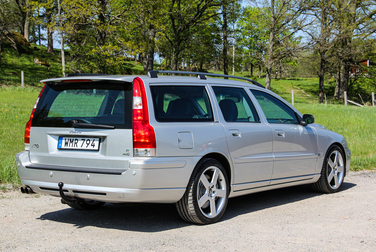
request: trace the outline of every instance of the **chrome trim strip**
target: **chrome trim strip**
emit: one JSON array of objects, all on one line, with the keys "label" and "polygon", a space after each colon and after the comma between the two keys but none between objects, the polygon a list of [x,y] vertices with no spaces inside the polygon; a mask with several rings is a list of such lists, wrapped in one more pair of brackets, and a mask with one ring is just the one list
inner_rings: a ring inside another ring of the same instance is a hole
[{"label": "chrome trim strip", "polygon": [[[308,181],[313,179],[315,175],[319,175],[317,174],[310,174],[308,175],[301,176],[282,178],[274,179],[270,180],[270,184],[256,187],[251,187],[243,189],[237,190],[234,188],[233,192],[240,192],[249,190],[253,190],[263,188],[271,187],[285,184],[289,184],[299,182]],[[267,182],[267,180],[263,181],[259,181],[247,183],[235,184],[232,186],[235,187],[248,184],[251,185],[257,183]],[[290,181],[285,181],[288,180]]]},{"label": "chrome trim strip", "polygon": [[125,169],[100,169],[90,168],[78,167],[58,166],[53,165],[33,164],[32,164],[24,166],[28,169],[46,170],[57,171],[69,172],[88,173],[102,174],[113,175],[121,175],[127,170]]}]

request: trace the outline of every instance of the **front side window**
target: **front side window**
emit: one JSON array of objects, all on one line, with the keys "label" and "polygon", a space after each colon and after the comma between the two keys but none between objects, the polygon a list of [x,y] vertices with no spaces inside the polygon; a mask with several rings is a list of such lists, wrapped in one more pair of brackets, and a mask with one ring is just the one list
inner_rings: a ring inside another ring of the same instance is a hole
[{"label": "front side window", "polygon": [[175,86],[151,86],[151,92],[153,97],[155,117],[158,122],[186,122],[209,121],[213,121],[213,115],[209,99],[206,90],[204,86]]},{"label": "front side window", "polygon": [[244,89],[240,88],[218,87],[213,87],[218,103],[223,115],[226,122],[259,122],[259,118],[253,105],[250,99],[246,93]]},{"label": "front side window", "polygon": [[293,110],[292,110],[285,104],[284,103],[273,96],[264,92],[255,90],[251,90],[251,91],[257,100],[261,107],[265,115],[268,122],[271,123],[298,124],[298,121],[295,114]]}]

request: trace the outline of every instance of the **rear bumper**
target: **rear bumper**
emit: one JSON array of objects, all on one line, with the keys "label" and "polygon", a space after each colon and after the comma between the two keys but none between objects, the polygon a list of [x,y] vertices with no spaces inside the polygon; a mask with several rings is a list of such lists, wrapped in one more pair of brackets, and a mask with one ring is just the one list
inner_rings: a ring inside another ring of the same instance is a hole
[{"label": "rear bumper", "polygon": [[[183,195],[185,191],[185,188],[169,188],[147,189],[116,188],[111,187],[85,186],[74,184],[67,184],[65,183],[63,188],[65,196],[75,197],[83,199],[87,199],[113,203],[130,202],[165,203],[173,203],[178,201]],[[46,182],[27,180],[21,180],[23,184],[29,186],[35,193],[44,194],[60,197],[57,183]]]},{"label": "rear bumper", "polygon": [[129,160],[129,168],[124,168],[121,173],[110,173],[106,174],[103,168],[101,173],[96,173],[86,169],[70,167],[65,168],[60,166],[56,168],[50,165],[36,164],[30,163],[29,154],[28,150],[16,154],[17,169],[22,182],[25,186],[29,186],[35,193],[46,194],[55,196],[59,196],[58,183],[63,181],[64,185],[63,190],[67,196],[113,203],[130,202],[165,203],[173,203],[178,201],[183,195],[195,165],[199,158],[195,157],[187,157],[183,159],[171,158],[136,158]]}]

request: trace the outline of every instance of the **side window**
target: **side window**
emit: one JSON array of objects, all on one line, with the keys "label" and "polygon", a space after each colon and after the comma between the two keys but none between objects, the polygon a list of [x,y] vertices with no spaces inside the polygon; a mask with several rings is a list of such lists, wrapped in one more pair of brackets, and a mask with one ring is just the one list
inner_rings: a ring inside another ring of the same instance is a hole
[{"label": "side window", "polygon": [[224,117],[227,122],[259,122],[259,118],[253,105],[250,99],[244,89],[240,88],[218,87],[213,87],[218,103]]},{"label": "side window", "polygon": [[298,121],[295,114],[293,110],[292,110],[285,104],[284,103],[273,96],[261,91],[251,90],[252,94],[253,93],[261,107],[265,115],[268,122],[272,123],[298,124]]},{"label": "side window", "polygon": [[208,121],[214,121],[211,107],[206,90],[204,86],[151,86],[151,91],[153,99],[155,116],[157,121],[162,122],[185,122]]}]

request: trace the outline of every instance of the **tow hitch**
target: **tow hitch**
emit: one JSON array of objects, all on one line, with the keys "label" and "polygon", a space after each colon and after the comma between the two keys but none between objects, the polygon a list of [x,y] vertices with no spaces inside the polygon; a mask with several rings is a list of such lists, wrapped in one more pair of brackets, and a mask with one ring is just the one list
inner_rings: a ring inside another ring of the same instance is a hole
[{"label": "tow hitch", "polygon": [[59,193],[62,199],[62,203],[76,203],[77,201],[77,199],[73,197],[69,197],[64,194],[63,189],[64,184],[63,182],[59,182],[58,185],[59,189]]}]

